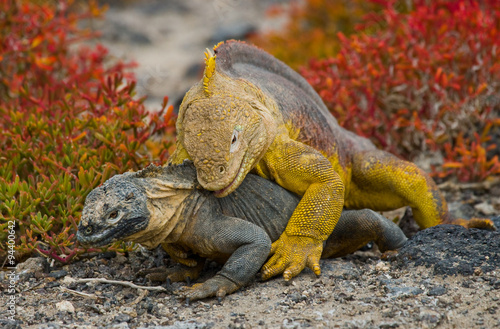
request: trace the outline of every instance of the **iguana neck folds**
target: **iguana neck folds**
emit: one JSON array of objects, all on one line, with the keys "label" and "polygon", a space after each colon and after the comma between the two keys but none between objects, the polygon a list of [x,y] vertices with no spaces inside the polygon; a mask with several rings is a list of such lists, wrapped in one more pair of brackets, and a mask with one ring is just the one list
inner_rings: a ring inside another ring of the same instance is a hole
[{"label": "iguana neck folds", "polygon": [[170,197],[168,202],[165,202],[163,198],[151,199],[148,198],[147,207],[151,215],[149,223],[145,230],[136,233],[126,238],[126,241],[133,241],[139,243],[149,249],[154,249],[161,243],[175,243],[181,235],[185,227],[187,217],[181,216],[185,207],[185,199],[193,192],[190,190],[178,190],[178,194]]}]

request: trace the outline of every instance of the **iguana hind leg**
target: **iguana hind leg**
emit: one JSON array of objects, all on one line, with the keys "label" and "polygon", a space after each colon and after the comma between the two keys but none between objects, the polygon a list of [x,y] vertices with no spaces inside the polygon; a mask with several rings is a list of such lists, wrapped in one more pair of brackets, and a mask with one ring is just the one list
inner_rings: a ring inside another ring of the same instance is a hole
[{"label": "iguana hind leg", "polygon": [[330,258],[341,257],[354,252],[358,250],[369,242],[374,241],[382,252],[399,249],[406,242],[407,238],[399,227],[394,223],[380,214],[368,209],[354,211],[350,210],[344,210],[333,232],[326,242],[322,254],[322,258]]},{"label": "iguana hind leg", "polygon": [[186,282],[190,283],[191,280],[196,280],[199,276],[204,267],[205,261],[198,257],[197,260],[197,264],[193,267],[186,266],[181,264],[179,264],[172,268],[161,267],[157,268],[142,270],[137,274],[141,276],[146,276],[149,280],[154,281],[164,282],[169,280],[171,282]]},{"label": "iguana hind leg", "polygon": [[378,211],[390,210],[406,206],[411,206],[415,220],[422,229],[440,224],[449,220],[449,216],[445,199],[439,191],[435,183],[429,175],[412,163],[400,159],[386,152],[378,150],[357,153],[353,158],[351,183],[345,201],[345,207],[352,209],[359,209],[368,208]]},{"label": "iguana hind leg", "polygon": [[195,257],[189,257],[192,256],[190,253],[180,246],[174,244],[166,243],[162,243],[161,245],[165,252],[169,255],[171,259],[177,263],[190,267],[194,267],[197,266],[197,262]]}]

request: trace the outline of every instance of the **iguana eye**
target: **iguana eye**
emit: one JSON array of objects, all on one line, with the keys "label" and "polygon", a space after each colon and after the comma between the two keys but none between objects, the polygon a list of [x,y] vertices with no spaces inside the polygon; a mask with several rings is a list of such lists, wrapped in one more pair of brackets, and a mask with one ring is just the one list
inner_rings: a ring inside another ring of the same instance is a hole
[{"label": "iguana eye", "polygon": [[231,153],[235,151],[237,148],[239,144],[239,140],[238,136],[241,129],[242,128],[238,129],[238,127],[236,127],[233,132],[231,139],[231,143],[230,150]]},{"label": "iguana eye", "polygon": [[114,211],[110,213],[108,217],[111,219],[115,219],[118,215],[118,212],[116,211]]},{"label": "iguana eye", "polygon": [[85,233],[88,235],[92,233],[92,226],[91,228],[90,226],[86,228]]}]

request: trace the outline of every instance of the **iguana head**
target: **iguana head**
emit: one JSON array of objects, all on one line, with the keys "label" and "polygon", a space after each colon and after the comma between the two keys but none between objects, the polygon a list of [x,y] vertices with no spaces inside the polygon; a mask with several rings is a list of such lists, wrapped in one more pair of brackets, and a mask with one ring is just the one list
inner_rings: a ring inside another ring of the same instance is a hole
[{"label": "iguana head", "polygon": [[253,109],[249,102],[232,96],[223,96],[199,100],[190,104],[185,113],[184,120],[185,125],[184,132],[184,147],[193,161],[196,168],[198,181],[205,189],[215,191],[218,197],[222,197],[230,193],[240,185],[246,175],[260,159],[268,146],[268,134],[265,123],[265,118]]},{"label": "iguana head", "polygon": [[216,197],[223,197],[229,194],[239,186],[247,174],[262,157],[274,138],[275,133],[273,113],[265,103],[263,95],[258,88],[247,81],[234,79],[216,69],[215,56],[207,54],[204,78],[187,93],[181,106],[177,123],[178,133],[183,146],[193,161],[196,168],[198,181],[205,189],[215,191]]},{"label": "iguana head", "polygon": [[151,165],[144,169],[135,173],[130,172],[115,176],[108,180],[101,186],[90,192],[86,199],[80,223],[78,227],[77,238],[81,244],[94,246],[102,246],[117,240],[122,240],[138,242],[149,248],[153,248],[167,239],[179,222],[178,210],[182,205],[184,200],[197,187],[195,169],[191,162],[187,161],[180,165],[163,167]]},{"label": "iguana head", "polygon": [[101,186],[90,192],[86,199],[80,223],[78,227],[77,238],[79,242],[85,245],[102,246],[117,240],[121,240],[128,236],[145,229],[148,225],[150,218],[150,213],[147,207],[147,197],[144,189],[137,185],[131,180],[133,173],[126,173],[121,175],[117,175],[108,180]]}]

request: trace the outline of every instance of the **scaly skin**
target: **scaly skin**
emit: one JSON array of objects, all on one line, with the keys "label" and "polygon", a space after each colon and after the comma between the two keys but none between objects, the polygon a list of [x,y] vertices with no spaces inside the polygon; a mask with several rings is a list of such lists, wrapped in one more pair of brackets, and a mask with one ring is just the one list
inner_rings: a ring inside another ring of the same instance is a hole
[{"label": "scaly skin", "polygon": [[[213,296],[222,297],[249,283],[264,263],[271,248],[271,242],[276,241],[284,230],[290,217],[299,202],[300,198],[269,181],[255,175],[249,175],[238,189],[226,198],[216,198],[213,193],[199,188],[194,167],[191,162],[176,166],[157,167],[153,165],[139,172],[116,175],[88,195],[77,232],[77,239],[84,245],[99,246],[118,240],[135,241],[150,249],[161,245],[182,260],[189,259],[192,263],[173,269],[157,269],[142,271],[152,280],[188,281],[197,279],[207,258],[212,259],[224,264],[221,270],[212,278],[202,283],[187,287],[178,292],[182,296],[193,300]],[[339,257],[355,251],[370,241],[375,241],[382,251],[399,249],[407,239],[397,225],[377,213],[367,209],[343,212],[333,233],[326,241],[322,257]]]},{"label": "scaly skin", "polygon": [[233,192],[251,170],[263,177],[275,181],[286,189],[303,196],[282,235],[272,246],[272,256],[262,269],[264,280],[281,273],[287,281],[308,265],[316,274],[320,273],[319,261],[323,242],[333,231],[344,206],[351,209],[367,208],[382,211],[408,206],[412,208],[415,220],[421,228],[427,228],[450,220],[445,200],[430,177],[415,165],[379,150],[368,140],[341,128],[312,87],[299,75],[277,59],[257,48],[240,42],[230,41],[214,47],[215,55],[207,53],[206,66],[203,79],[189,90],[180,107],[177,125],[177,149],[170,159],[170,163],[179,163],[186,159],[193,159],[199,182],[206,189],[216,191],[216,195],[223,197]]}]

